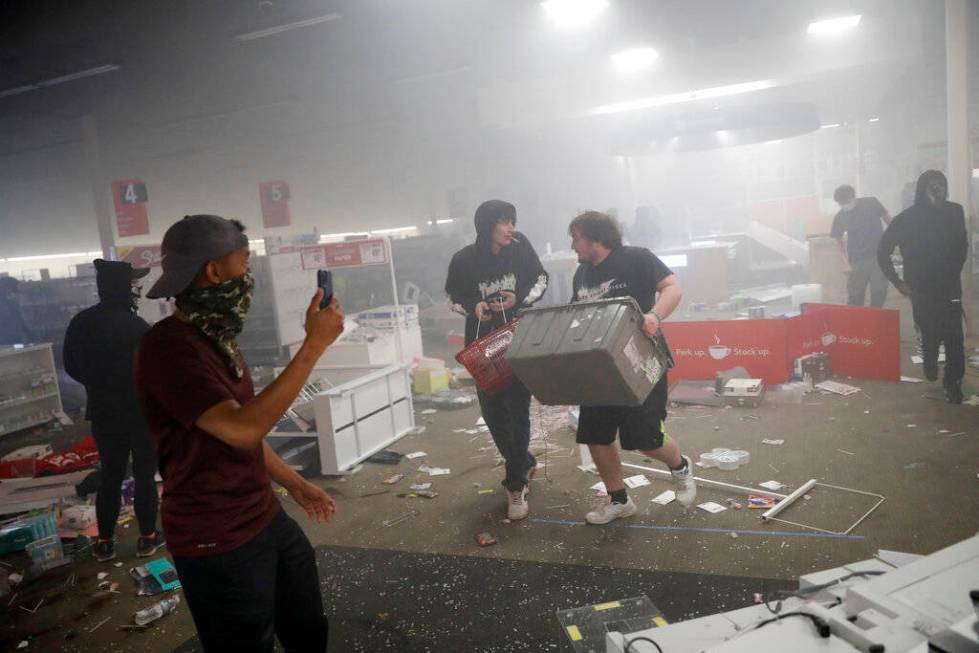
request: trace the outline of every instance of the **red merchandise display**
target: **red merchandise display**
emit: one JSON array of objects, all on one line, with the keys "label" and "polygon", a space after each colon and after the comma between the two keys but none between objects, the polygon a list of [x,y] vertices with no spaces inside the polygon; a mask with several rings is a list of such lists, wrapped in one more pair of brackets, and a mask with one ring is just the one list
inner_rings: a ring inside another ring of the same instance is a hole
[{"label": "red merchandise display", "polygon": [[0,462],[0,478],[38,477],[69,473],[91,467],[99,461],[99,456],[97,446],[93,437],[90,435],[77,442],[72,449],[58,452],[54,452],[43,457],[14,461]]},{"label": "red merchandise display", "polygon": [[670,371],[670,380],[685,379],[713,380],[717,372],[740,366],[744,367],[753,377],[763,379],[766,384],[779,384],[788,380],[790,373],[790,363],[786,351],[788,319],[765,319],[761,320],[736,320],[681,322],[664,322],[663,330],[676,364]]},{"label": "red merchandise display", "polygon": [[813,329],[819,332],[823,347],[831,356],[834,374],[839,375],[893,381],[900,381],[900,319],[898,310],[825,304],[804,304],[802,317],[808,318]]},{"label": "red merchandise display", "polygon": [[899,312],[895,310],[822,304],[805,304],[800,316],[757,320],[665,322],[663,328],[677,365],[670,371],[671,379],[709,380],[715,378],[715,373],[742,365],[753,377],[762,379],[769,385],[783,383],[790,378],[793,360],[801,356],[823,350],[831,355],[833,374],[890,381],[900,381],[900,339]]}]

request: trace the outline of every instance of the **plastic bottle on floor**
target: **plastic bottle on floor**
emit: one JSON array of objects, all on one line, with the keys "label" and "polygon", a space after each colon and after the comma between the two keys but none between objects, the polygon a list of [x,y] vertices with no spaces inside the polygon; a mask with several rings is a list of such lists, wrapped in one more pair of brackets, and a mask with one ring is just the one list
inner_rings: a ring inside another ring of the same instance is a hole
[{"label": "plastic bottle on floor", "polygon": [[172,599],[166,599],[150,607],[137,612],[135,616],[135,623],[140,626],[144,626],[164,616],[173,612],[176,608],[180,601],[179,595],[175,595]]}]

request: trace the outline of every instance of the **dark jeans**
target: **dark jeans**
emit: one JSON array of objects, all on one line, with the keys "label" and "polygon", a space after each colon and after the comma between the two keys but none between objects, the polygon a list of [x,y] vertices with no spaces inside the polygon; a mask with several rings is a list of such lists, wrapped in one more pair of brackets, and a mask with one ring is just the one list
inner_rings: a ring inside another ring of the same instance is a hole
[{"label": "dark jeans", "polygon": [[847,280],[848,298],[848,305],[865,306],[866,290],[869,284],[871,291],[871,307],[881,308],[885,302],[888,290],[888,282],[879,267],[876,258],[861,260],[850,260],[851,270]]},{"label": "dark jeans", "polygon": [[141,535],[150,535],[155,531],[159,501],[154,477],[157,471],[157,461],[154,447],[150,434],[143,428],[137,427],[125,430],[116,427],[108,428],[93,422],[92,431],[98,447],[101,469],[101,478],[96,500],[97,519],[100,539],[109,539],[113,537],[120,510],[121,500],[121,486],[125,478],[130,457],[132,456],[135,487],[134,508]]},{"label": "dark jeans", "polygon": [[299,525],[282,510],[258,536],[237,549],[217,555],[196,557],[172,556],[204,651],[233,651],[237,653],[272,653],[276,636],[287,653],[324,652],[327,647],[328,623],[324,614],[314,550]]},{"label": "dark jeans", "polygon": [[927,376],[929,369],[936,373],[940,345],[944,343],[946,359],[943,382],[945,387],[956,386],[961,382],[965,371],[965,359],[963,325],[963,312],[961,300],[944,300],[918,294],[911,294],[914,321],[921,332],[923,366]]},{"label": "dark jeans", "polygon": [[530,435],[529,406],[532,393],[519,381],[515,381],[513,385],[501,392],[489,395],[478,389],[477,394],[484,420],[489,428],[494,441],[505,462],[505,478],[502,484],[507,490],[516,491],[521,489],[528,484],[528,474],[536,465],[536,459],[528,451]]}]

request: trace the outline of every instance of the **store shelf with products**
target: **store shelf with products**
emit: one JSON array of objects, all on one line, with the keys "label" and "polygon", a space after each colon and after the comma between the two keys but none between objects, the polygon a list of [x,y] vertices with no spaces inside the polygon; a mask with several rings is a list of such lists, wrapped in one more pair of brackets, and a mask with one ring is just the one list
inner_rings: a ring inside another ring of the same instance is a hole
[{"label": "store shelf with products", "polygon": [[57,417],[63,411],[51,343],[38,345],[7,347],[0,348],[0,436],[30,428],[47,422]]}]

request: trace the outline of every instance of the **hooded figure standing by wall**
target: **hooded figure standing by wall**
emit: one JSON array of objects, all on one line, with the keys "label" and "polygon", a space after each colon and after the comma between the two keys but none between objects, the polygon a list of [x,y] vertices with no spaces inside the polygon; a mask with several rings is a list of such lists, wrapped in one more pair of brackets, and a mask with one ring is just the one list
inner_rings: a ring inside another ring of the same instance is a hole
[{"label": "hooded figure standing by wall", "polygon": [[97,259],[95,264],[100,302],[73,317],[65,334],[64,355],[65,372],[87,388],[87,418],[92,423],[92,431],[98,446],[102,471],[96,502],[99,537],[93,553],[100,562],[115,559],[114,530],[120,512],[121,488],[132,455],[135,484],[135,511],[140,530],[137,546],[137,557],[152,556],[165,541],[156,528],[158,501],[155,479],[157,464],[154,447],[140,408],[133,373],[134,354],[149,325],[136,314],[137,302],[141,295],[140,280],[150,272],[145,268],[133,268],[130,263]]},{"label": "hooded figure standing by wall", "polygon": [[[457,252],[450,262],[445,288],[453,310],[466,316],[466,345],[513,320],[518,309],[531,306],[542,297],[547,287],[548,277],[533,247],[524,235],[515,231],[516,211],[512,204],[499,200],[489,200],[479,206],[475,214],[476,242]],[[508,518],[512,520],[523,519],[529,512],[526,496],[529,490],[529,481],[536,466],[536,459],[528,451],[530,437],[529,416],[530,392],[518,379],[508,388],[491,396],[477,389],[483,417],[505,462],[506,475],[503,484],[508,494]]]},{"label": "hooded figure standing by wall", "polygon": [[[917,182],[914,204],[894,218],[882,237],[878,249],[878,262],[885,276],[903,294],[911,298],[914,321],[921,331],[924,374],[929,381],[937,381],[939,347],[944,343],[946,360],[943,383],[948,403],[961,404],[963,399],[961,384],[965,369],[961,273],[969,252],[963,206],[948,201],[948,182],[940,171],[930,170],[922,173]],[[904,267],[902,280],[897,274],[890,257],[896,247],[900,247]]]}]

